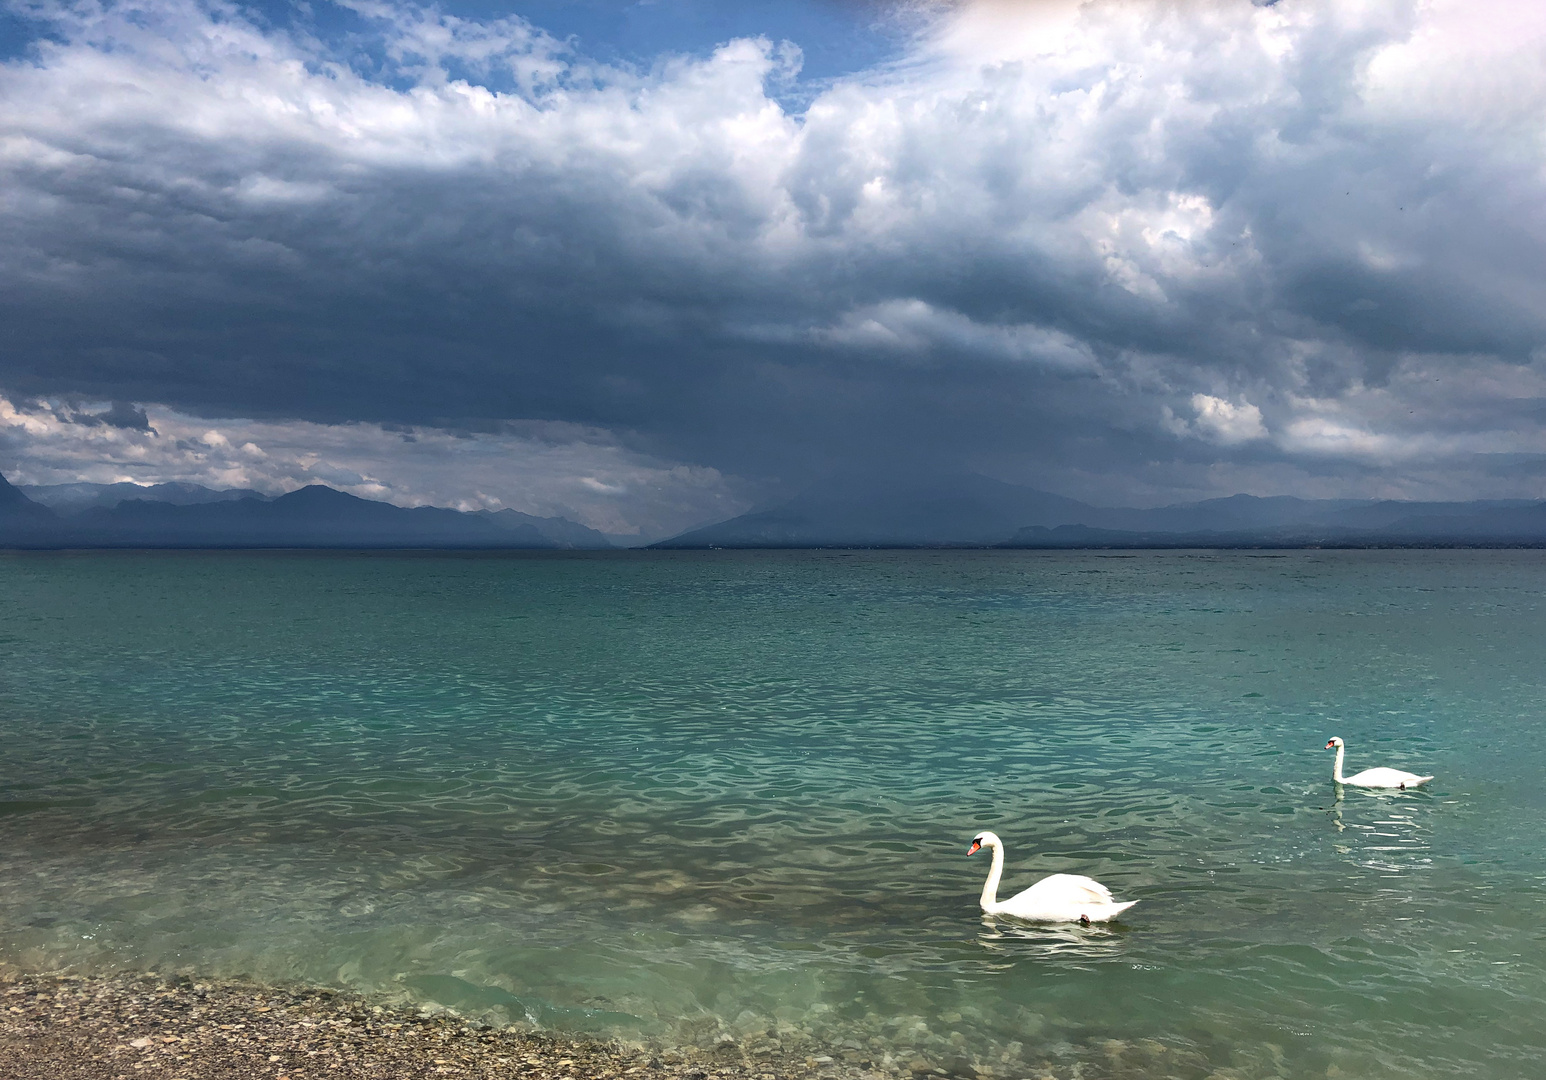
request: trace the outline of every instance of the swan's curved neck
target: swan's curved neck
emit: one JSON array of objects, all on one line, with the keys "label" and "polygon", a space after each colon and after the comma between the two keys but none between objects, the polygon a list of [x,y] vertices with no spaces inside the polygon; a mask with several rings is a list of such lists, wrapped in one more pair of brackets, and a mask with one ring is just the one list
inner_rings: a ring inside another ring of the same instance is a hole
[{"label": "swan's curved neck", "polygon": [[998,844],[991,845],[992,859],[991,869],[982,891],[980,899],[980,904],[984,912],[991,913],[998,909],[997,893],[1003,871],[1004,857],[1002,846]]},{"label": "swan's curved neck", "polygon": [[1339,784],[1345,783],[1343,771],[1345,746],[1337,746],[1334,765],[1334,781]]}]

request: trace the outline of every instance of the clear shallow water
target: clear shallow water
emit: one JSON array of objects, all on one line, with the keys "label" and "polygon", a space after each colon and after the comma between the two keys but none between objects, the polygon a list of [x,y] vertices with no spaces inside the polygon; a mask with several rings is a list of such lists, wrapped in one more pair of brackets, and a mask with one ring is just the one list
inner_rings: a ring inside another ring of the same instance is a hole
[{"label": "clear shallow water", "polygon": [[[185,971],[326,983],[556,1027],[659,1040],[709,1042],[729,1031],[751,1052],[769,1044],[902,1068],[919,1059],[962,1076],[1539,1077],[1546,1038],[1545,554],[1535,552],[1069,553],[703,553],[478,557],[113,553],[0,555],[0,961],[28,969]],[[989,827],[1009,844],[1005,894],[1055,870],[1090,873],[1139,904],[1114,931],[985,924],[975,905],[987,862],[963,858],[967,840]],[[1348,738],[1350,771],[1380,763],[1439,774],[1421,793],[1334,796],[1326,737]]]}]

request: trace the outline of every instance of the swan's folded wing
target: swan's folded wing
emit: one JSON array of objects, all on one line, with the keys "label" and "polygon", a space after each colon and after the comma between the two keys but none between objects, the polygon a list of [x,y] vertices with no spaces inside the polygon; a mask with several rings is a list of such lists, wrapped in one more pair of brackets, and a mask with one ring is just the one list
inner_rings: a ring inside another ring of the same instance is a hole
[{"label": "swan's folded wing", "polygon": [[1410,785],[1422,782],[1427,779],[1405,771],[1386,767],[1379,767],[1365,770],[1347,779],[1347,783],[1357,786],[1375,786],[1396,787],[1402,784]]},{"label": "swan's folded wing", "polygon": [[1104,885],[1088,877],[1077,875],[1055,874],[1043,879],[1035,884],[1022,895],[1068,904],[1082,904],[1105,905],[1113,903],[1112,894]]}]

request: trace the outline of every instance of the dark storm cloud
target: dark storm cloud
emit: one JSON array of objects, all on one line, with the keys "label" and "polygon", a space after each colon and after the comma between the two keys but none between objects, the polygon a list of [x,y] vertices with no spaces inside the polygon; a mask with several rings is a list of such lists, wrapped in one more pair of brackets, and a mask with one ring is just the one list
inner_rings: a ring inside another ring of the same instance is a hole
[{"label": "dark storm cloud", "polygon": [[106,426],[155,434],[155,430],[151,427],[145,410],[125,402],[114,402],[103,412],[93,412],[79,408],[65,408],[57,410],[56,415],[66,423],[87,426]]},{"label": "dark storm cloud", "polygon": [[954,4],[906,61],[831,84],[798,116],[777,104],[799,70],[793,47],[748,39],[641,73],[598,67],[519,19],[480,24],[414,8],[367,7],[386,68],[362,76],[315,43],[253,26],[230,8],[145,0],[112,8],[38,7],[58,38],[1,71],[0,392],[161,403],[207,415],[456,428],[515,419],[595,424],[645,451],[753,477],[799,478],[835,462],[955,461],[1102,499],[1231,488],[1396,494],[1528,487],[1542,476],[1545,323],[1540,142],[1542,16],[1524,5],[1368,3]]}]

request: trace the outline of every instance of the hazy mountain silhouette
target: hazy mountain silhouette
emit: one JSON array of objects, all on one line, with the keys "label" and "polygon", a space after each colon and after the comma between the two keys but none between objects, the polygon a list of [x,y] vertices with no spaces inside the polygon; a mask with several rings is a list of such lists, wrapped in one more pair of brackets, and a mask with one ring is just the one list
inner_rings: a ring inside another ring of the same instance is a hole
[{"label": "hazy mountain silhouette", "polygon": [[1123,530],[1188,533],[1201,532],[1233,533],[1280,529],[1387,529],[1406,519],[1469,519],[1481,512],[1525,508],[1536,504],[1525,499],[1469,502],[1407,502],[1392,500],[1308,500],[1292,497],[1233,496],[1151,509],[1101,509],[1078,523],[1088,526]]},{"label": "hazy mountain silhouette", "polygon": [[528,528],[535,530],[537,534],[552,542],[555,547],[573,549],[607,549],[615,546],[605,534],[562,517],[541,517],[525,514],[508,508],[498,511],[475,511],[473,516],[485,516],[503,531],[513,533]]},{"label": "hazy mountain silhouette", "polygon": [[1421,546],[1435,544],[1546,544],[1546,503],[1512,500],[1466,502],[1405,502],[1390,500],[1320,500],[1242,495],[1150,509],[1096,507],[1073,499],[972,475],[941,474],[878,482],[852,477],[825,481],[785,503],[691,531],[653,545],[658,548],[871,547],[943,547],[962,546],[1057,547]]},{"label": "hazy mountain silhouette", "polygon": [[126,482],[108,484],[82,483],[50,485],[16,485],[27,497],[64,515],[80,513],[95,507],[111,508],[130,499],[184,505],[229,501],[247,498],[268,501],[269,496],[250,489],[214,489],[187,482],[170,482],[152,485],[142,485]]},{"label": "hazy mountain silhouette", "polygon": [[[1464,502],[1405,502],[1390,500],[1310,500],[1242,495],[1151,509],[1108,508],[971,474],[922,474],[907,478],[842,477],[830,479],[777,506],[765,508],[652,545],[658,548],[919,547],[1126,548],[1369,546],[1546,546],[1546,502],[1511,500]],[[46,495],[84,509],[61,515],[0,478],[0,547],[221,547],[547,549],[612,547],[604,535],[561,517],[541,518],[510,510],[465,512],[435,507],[406,508],[360,498],[319,485],[271,499],[254,492],[220,492],[194,485],[158,485],[147,498],[118,499],[122,485],[55,485]]]},{"label": "hazy mountain silhouette", "polygon": [[1145,510],[1108,510],[1090,516],[1086,522],[1050,527],[1032,525],[1020,530],[1001,546],[1075,548],[1098,547],[1246,547],[1495,545],[1546,544],[1546,503],[1512,500],[1445,502],[1267,499],[1241,495],[1201,503]]},{"label": "hazy mountain silhouette", "polygon": [[1005,483],[974,474],[944,475],[907,478],[839,477],[820,483],[781,505],[752,512],[718,524],[696,529],[650,546],[657,548],[735,547],[744,548],[878,546],[885,547],[986,546],[1000,543],[1026,524],[1050,525],[1082,521],[1096,509],[1076,500]]},{"label": "hazy mountain silhouette", "polygon": [[199,499],[191,503],[132,498],[63,517],[28,498],[0,477],[0,543],[16,546],[59,547],[144,547],[461,548],[516,549],[611,548],[604,535],[563,518],[540,518],[510,510],[466,512],[434,507],[407,508],[359,498],[318,484],[272,499],[258,495],[210,500],[219,492],[172,491],[172,497]]},{"label": "hazy mountain silhouette", "polygon": [[57,521],[57,515],[47,508],[31,500],[19,489],[9,483],[4,476],[0,474],[0,529],[12,529],[50,526]]}]

